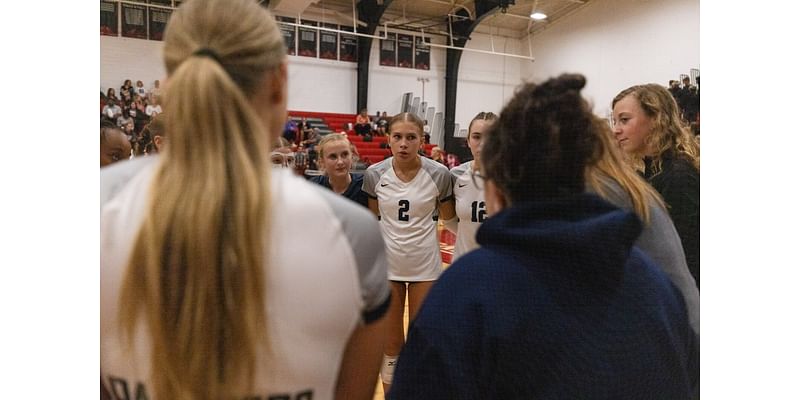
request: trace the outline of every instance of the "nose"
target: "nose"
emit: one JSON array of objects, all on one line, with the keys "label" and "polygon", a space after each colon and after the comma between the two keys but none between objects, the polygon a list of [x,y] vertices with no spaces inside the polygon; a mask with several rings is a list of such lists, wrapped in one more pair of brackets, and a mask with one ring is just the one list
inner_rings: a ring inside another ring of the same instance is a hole
[{"label": "nose", "polygon": [[621,124],[617,123],[613,123],[615,124],[612,124],[612,130],[615,135],[616,136],[620,136],[618,135],[622,134],[622,129]]}]

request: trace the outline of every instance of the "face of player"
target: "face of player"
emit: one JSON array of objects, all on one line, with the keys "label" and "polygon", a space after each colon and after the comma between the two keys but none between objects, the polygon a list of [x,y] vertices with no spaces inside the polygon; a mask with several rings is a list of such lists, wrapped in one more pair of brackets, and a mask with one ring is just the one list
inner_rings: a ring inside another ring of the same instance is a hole
[{"label": "face of player", "polygon": [[324,145],[323,167],[330,178],[343,178],[348,175],[352,165],[352,158],[350,150],[349,142],[342,140],[337,140]]},{"label": "face of player", "polygon": [[402,162],[407,162],[415,159],[419,157],[418,153],[421,143],[422,133],[417,125],[411,122],[400,121],[393,124],[390,128],[390,136],[389,143],[394,157]]},{"label": "face of player", "polygon": [[646,147],[645,140],[652,130],[652,120],[644,111],[641,107],[638,100],[633,95],[628,95],[614,105],[613,114],[613,131],[616,139],[621,149],[627,153],[640,154],[646,154]]},{"label": "face of player", "polygon": [[482,140],[484,134],[488,129],[492,121],[482,120],[475,120],[472,124],[472,126],[468,136],[467,144],[471,151],[472,155],[476,162],[480,161],[481,146]]},{"label": "face of player", "polygon": [[106,141],[100,143],[100,166],[103,167],[110,164],[127,159],[130,155],[131,147],[125,135],[120,131],[115,129],[106,133]]}]

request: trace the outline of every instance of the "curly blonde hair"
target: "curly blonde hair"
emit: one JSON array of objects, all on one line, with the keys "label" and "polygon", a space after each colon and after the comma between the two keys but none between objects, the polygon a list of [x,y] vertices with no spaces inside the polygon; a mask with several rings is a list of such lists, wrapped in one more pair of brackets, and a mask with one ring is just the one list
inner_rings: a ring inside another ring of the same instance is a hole
[{"label": "curly blonde hair", "polygon": [[648,117],[652,119],[652,129],[645,139],[645,144],[650,154],[636,154],[630,161],[636,169],[640,171],[644,169],[643,156],[651,156],[656,173],[661,171],[662,158],[665,153],[673,153],[677,156],[681,156],[692,162],[696,169],[700,170],[700,147],[689,127],[682,121],[677,103],[669,91],[663,86],[656,84],[645,84],[632,86],[620,92],[612,101],[612,109],[620,101],[629,95],[638,100],[640,106]]}]

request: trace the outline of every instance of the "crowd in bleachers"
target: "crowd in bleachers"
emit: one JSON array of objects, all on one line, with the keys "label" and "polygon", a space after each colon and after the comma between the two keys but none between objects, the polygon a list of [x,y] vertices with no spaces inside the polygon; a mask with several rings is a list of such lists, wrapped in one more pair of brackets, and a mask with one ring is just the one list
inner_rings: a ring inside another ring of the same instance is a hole
[{"label": "crowd in bleachers", "polygon": [[162,93],[159,80],[155,80],[151,88],[147,89],[141,80],[137,80],[134,87],[131,80],[127,78],[117,91],[113,88],[108,88],[105,92],[101,90],[100,95],[100,102],[101,120],[114,125],[125,134],[130,144],[132,153],[142,155],[154,151],[154,145],[151,137],[145,129],[154,117],[162,113],[160,97]]},{"label": "crowd in bleachers", "polygon": [[681,116],[685,122],[689,125],[693,132],[697,137],[700,133],[700,92],[699,88],[700,80],[699,75],[696,79],[697,86],[691,84],[691,79],[685,76],[682,81],[674,80],[670,80],[668,88],[673,97],[674,97],[681,112]]}]

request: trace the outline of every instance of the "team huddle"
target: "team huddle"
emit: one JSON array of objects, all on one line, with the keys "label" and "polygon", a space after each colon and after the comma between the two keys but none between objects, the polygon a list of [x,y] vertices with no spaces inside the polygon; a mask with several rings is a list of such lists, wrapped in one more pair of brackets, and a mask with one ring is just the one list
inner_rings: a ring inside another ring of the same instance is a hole
[{"label": "team huddle", "polygon": [[[284,41],[271,13],[252,0],[192,0],[173,13],[165,35],[164,58],[169,79],[164,90],[164,128],[170,138],[158,155],[101,168],[101,394],[105,399],[372,399],[379,378],[388,399],[578,398],[697,398],[699,391],[699,261],[693,257],[699,226],[699,144],[693,141],[657,85],[631,87],[614,100],[614,128],[594,115],[580,92],[587,82],[582,75],[565,74],[538,84],[524,83],[500,113],[481,112],[470,121],[467,141],[473,160],[451,169],[420,154],[425,124],[412,113],[397,113],[386,125],[391,156],[356,175],[351,170],[352,146],[344,135],[330,133],[316,147],[325,175],[307,180],[284,168],[272,168],[273,145],[281,134],[287,111],[287,61]],[[438,234],[440,225],[456,235],[453,264],[443,270]],[[403,325],[406,304],[410,323],[407,336]]]}]

